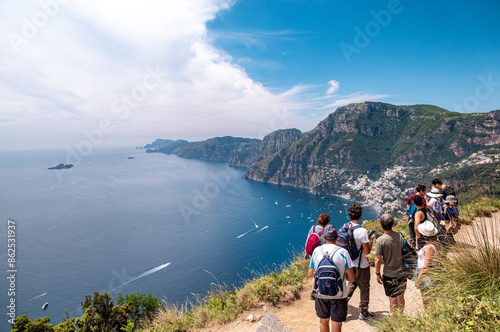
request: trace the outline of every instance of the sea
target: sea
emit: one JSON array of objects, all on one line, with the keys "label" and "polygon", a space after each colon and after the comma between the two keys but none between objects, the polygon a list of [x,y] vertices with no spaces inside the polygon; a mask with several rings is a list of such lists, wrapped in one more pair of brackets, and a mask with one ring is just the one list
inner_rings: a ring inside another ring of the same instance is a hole
[{"label": "sea", "polygon": [[[352,202],[336,196],[313,195],[304,189],[257,182],[242,178],[247,169],[242,167],[230,167],[222,162],[182,159],[172,155],[148,153],[141,149],[97,149],[85,156],[70,156],[67,150],[0,152],[0,258],[4,276],[0,284],[1,302],[0,331],[9,331],[9,314],[28,315],[30,319],[49,316],[53,325],[62,322],[65,315],[76,317],[83,314],[81,304],[87,295],[107,292],[114,300],[119,293],[150,293],[164,302],[182,304],[197,300],[215,285],[241,286],[244,281],[273,271],[303,250],[308,231],[322,211],[329,214],[335,227],[348,221],[348,207]],[[364,207],[362,221],[377,218],[375,209]],[[47,168],[73,160],[76,167],[60,170]]]}]

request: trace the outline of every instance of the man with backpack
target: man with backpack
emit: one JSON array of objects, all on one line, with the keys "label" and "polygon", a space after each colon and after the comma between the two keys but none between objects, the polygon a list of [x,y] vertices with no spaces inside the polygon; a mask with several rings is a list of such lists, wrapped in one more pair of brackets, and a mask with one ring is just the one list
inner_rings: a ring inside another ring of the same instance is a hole
[{"label": "man with backpack", "polygon": [[[375,258],[375,272],[378,284],[383,284],[386,296],[390,298],[390,311],[392,315],[397,310],[403,312],[405,304],[404,295],[407,283],[407,277],[403,269],[402,254],[404,246],[404,237],[399,233],[393,231],[394,219],[392,215],[388,214],[383,214],[380,220],[381,227],[384,231],[383,235],[377,239],[376,243]],[[383,276],[381,272],[382,261],[384,264]]]},{"label": "man with backpack", "polygon": [[443,203],[442,194],[439,193],[439,189],[435,188],[434,187],[431,191],[426,194],[429,198],[429,200],[427,206],[434,211],[437,216],[439,216],[439,220],[443,220],[442,213],[442,205]]},{"label": "man with backpack", "polygon": [[354,273],[352,269],[352,262],[348,252],[345,248],[336,244],[338,237],[337,229],[332,225],[326,225],[323,236],[327,243],[316,248],[313,253],[308,274],[310,278],[314,277],[316,282],[315,297],[315,308],[317,316],[320,318],[320,332],[330,332],[329,323],[331,319],[332,331],[336,332],[341,331],[342,323],[347,319],[347,297],[348,289],[346,285],[346,280],[350,281],[354,281]]},{"label": "man with backpack", "polygon": [[348,239],[352,239],[355,241],[348,241],[348,250],[353,263],[353,269],[355,277],[355,281],[349,283],[348,302],[359,285],[360,291],[360,300],[359,307],[362,309],[359,315],[359,319],[364,320],[374,317],[374,314],[368,311],[370,295],[370,266],[366,256],[371,252],[375,235],[371,235],[370,239],[366,229],[360,225],[360,221],[362,214],[362,207],[357,204],[352,204],[349,208],[349,215],[352,221],[342,226],[341,233],[347,232]]}]

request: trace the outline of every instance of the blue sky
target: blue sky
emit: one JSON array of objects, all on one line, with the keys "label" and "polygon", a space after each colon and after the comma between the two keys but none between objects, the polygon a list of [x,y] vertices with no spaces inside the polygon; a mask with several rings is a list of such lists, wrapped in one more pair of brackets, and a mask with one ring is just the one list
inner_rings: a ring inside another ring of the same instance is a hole
[{"label": "blue sky", "polygon": [[226,135],[260,138],[273,130],[294,127],[306,132],[338,107],[352,102],[381,101],[396,104],[433,104],[453,111],[470,112],[486,112],[500,108],[500,29],[498,1],[439,1],[431,3],[422,1],[343,1],[185,0],[181,1],[141,0],[54,0],[28,1],[4,0],[0,5],[0,149],[74,148],[84,154],[97,147],[143,145],[157,138],[197,140]]}]

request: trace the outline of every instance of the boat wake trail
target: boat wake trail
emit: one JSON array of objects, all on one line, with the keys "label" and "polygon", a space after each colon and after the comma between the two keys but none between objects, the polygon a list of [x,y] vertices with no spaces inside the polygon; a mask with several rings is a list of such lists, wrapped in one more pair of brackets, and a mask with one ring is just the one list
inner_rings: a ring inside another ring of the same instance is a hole
[{"label": "boat wake trail", "polygon": [[252,230],[254,229],[250,230],[242,234],[237,237],[238,239],[244,236],[252,231],[254,231]]},{"label": "boat wake trail", "polygon": [[151,274],[156,272],[170,265],[171,263],[169,262],[165,264],[164,264],[149,270],[132,279],[113,289],[110,291],[113,291],[126,285],[136,280]]},{"label": "boat wake trail", "polygon": [[253,219],[249,218],[254,224],[257,229],[259,227]]},{"label": "boat wake trail", "polygon": [[258,231],[256,232],[258,233],[265,229],[269,227],[270,226],[265,226]]},{"label": "boat wake trail", "polygon": [[48,294],[48,292],[44,292],[46,293],[41,294],[30,299],[27,301],[31,301],[39,298],[44,296]]}]

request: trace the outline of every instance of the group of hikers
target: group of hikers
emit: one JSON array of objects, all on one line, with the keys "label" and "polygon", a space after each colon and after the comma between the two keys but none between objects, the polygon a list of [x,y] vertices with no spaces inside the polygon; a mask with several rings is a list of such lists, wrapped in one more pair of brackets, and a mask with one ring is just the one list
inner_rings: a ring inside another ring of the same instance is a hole
[{"label": "group of hikers", "polygon": [[[452,188],[446,186],[438,179],[433,179],[431,191],[427,193],[426,186],[418,184],[416,194],[409,196],[407,204],[408,224],[411,238],[408,242],[402,233],[393,231],[395,220],[391,214],[383,214],[379,219],[384,234],[377,238],[375,245],[375,271],[377,282],[383,286],[390,305],[390,314],[404,311],[405,302],[404,295],[408,279],[412,279],[424,295],[431,282],[426,272],[435,264],[434,256],[450,243],[454,242],[453,235],[460,226],[458,218],[457,200]],[[362,208],[359,204],[351,204],[348,212],[351,220],[338,229],[330,223],[330,216],[324,212],[320,214],[317,224],[311,227],[306,242],[306,258],[311,258],[308,276],[313,279],[313,288],[310,298],[315,301],[316,314],[320,319],[320,332],[330,332],[330,320],[333,331],[341,331],[342,322],[346,321],[348,310],[348,303],[356,289],[360,288],[359,320],[367,320],[375,316],[369,311],[370,293],[370,266],[367,255],[372,251],[373,242],[377,235],[374,231],[369,233],[361,224]],[[427,300],[423,297],[425,306]]]}]

